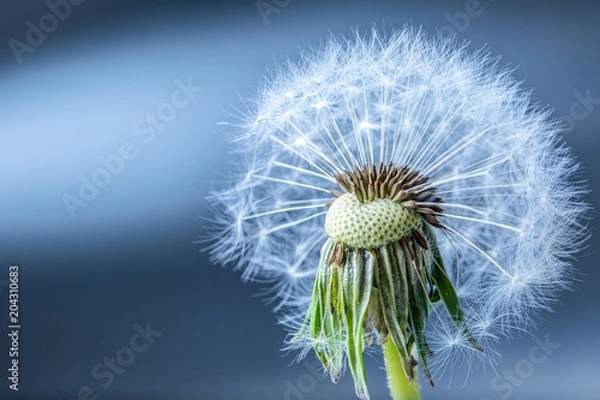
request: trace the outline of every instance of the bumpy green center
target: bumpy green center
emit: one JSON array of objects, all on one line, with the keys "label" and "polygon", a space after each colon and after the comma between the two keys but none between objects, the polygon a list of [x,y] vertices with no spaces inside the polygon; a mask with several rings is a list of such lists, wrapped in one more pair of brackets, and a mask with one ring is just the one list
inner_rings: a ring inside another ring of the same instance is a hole
[{"label": "bumpy green center", "polygon": [[346,193],[334,201],[326,215],[325,228],[327,235],[336,243],[341,243],[354,248],[370,249],[382,246],[388,243],[396,241],[406,236],[414,229],[418,228],[422,218],[418,213],[399,204],[388,198],[377,198],[373,201],[362,203],[352,194]]}]

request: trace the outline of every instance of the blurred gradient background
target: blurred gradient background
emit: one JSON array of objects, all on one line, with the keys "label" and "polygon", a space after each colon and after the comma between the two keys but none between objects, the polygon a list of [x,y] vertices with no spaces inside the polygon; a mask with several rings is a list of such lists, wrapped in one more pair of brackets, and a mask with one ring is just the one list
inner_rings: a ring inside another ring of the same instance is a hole
[{"label": "blurred gradient background", "polygon": [[[79,1],[40,1],[1,1],[0,19],[0,331],[7,333],[7,294],[8,266],[20,265],[20,392],[8,390],[8,336],[0,335],[1,399],[54,400],[86,399],[327,400],[354,398],[352,378],[347,374],[337,386],[312,371],[313,355],[305,363],[289,365],[294,358],[279,351],[286,334],[260,296],[261,286],[241,283],[239,275],[212,265],[193,241],[203,233],[210,212],[204,199],[212,185],[230,172],[228,130],[218,125],[255,92],[260,78],[278,61],[297,58],[299,49],[324,42],[330,34],[349,34],[353,27],[368,31],[374,23],[386,29],[410,23],[431,32],[454,33],[474,50],[486,45],[506,65],[516,68],[514,74],[541,104],[548,104],[569,128],[564,137],[585,168],[592,204],[599,204],[600,170],[600,2],[566,1],[336,1],[264,0],[261,13],[255,1]],[[595,257],[600,245],[597,235],[578,259],[576,291],[563,294],[553,313],[545,313],[534,334],[558,344],[539,365],[528,361],[536,340],[525,334],[501,346],[503,357],[496,369],[473,370],[465,384],[465,371],[449,371],[434,389],[424,388],[424,399],[552,399],[592,400],[600,398],[599,271]],[[389,399],[381,362],[369,359],[369,379],[373,399]],[[85,192],[89,201],[65,207],[65,195],[78,197],[83,182],[96,179],[103,183],[97,192]],[[132,337],[149,323],[155,333],[145,351],[130,352]],[[181,85],[194,86],[188,97],[175,96],[182,108],[168,106]],[[128,366],[108,372],[104,357],[122,359]],[[160,111],[169,121],[152,127],[145,119]],[[103,161],[112,160],[113,174],[102,176]],[[47,33],[28,32],[44,26]]]}]

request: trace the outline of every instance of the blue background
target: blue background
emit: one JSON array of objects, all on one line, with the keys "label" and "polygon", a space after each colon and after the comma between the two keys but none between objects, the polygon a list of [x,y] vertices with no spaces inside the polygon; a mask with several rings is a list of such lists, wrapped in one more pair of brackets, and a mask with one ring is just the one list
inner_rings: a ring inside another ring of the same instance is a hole
[{"label": "blue background", "polygon": [[[482,1],[472,9],[469,1],[279,1],[278,12],[262,18],[253,1],[85,1],[71,9],[70,15],[19,61],[9,44],[12,38],[25,43],[29,19],[36,25],[50,11],[44,1],[2,1],[0,11],[0,291],[0,310],[8,310],[6,283],[10,264],[20,265],[20,393],[9,392],[6,379],[9,343],[5,334],[0,337],[1,399],[75,399],[80,388],[89,386],[98,399],[326,400],[354,398],[351,376],[347,376],[337,385],[314,377],[302,363],[289,366],[294,357],[279,352],[285,333],[259,295],[261,286],[241,283],[239,275],[210,264],[195,238],[206,233],[204,219],[211,216],[205,197],[213,185],[231,172],[227,129],[217,122],[229,120],[277,60],[296,59],[300,49],[325,42],[330,32],[348,35],[353,27],[368,31],[374,23],[387,29],[409,23],[430,31],[454,32],[474,50],[486,45],[506,65],[516,68],[514,75],[539,103],[550,105],[558,119],[575,114],[565,138],[584,167],[591,192],[587,201],[598,205],[600,103],[585,109],[577,98],[589,90],[593,98],[600,99],[600,3],[589,1]],[[596,235],[576,261],[576,290],[563,294],[553,313],[544,313],[534,334],[560,344],[541,365],[528,362],[535,340],[525,334],[501,346],[502,359],[496,368],[473,370],[465,385],[465,372],[451,371],[434,389],[424,388],[424,399],[596,399],[600,397],[599,273],[595,256],[600,245]],[[98,158],[116,154],[124,142],[135,146],[136,154],[72,219],[63,201],[64,194],[78,195],[81,175],[89,179],[102,165]],[[136,322],[144,327],[147,321],[162,334],[105,388],[90,374],[95,365],[129,344]],[[203,89],[147,144],[135,132],[136,123],[170,99],[178,81],[189,81]],[[370,386],[374,400],[388,398],[381,361],[368,359]],[[492,383],[496,375],[516,368],[523,378],[510,385],[506,379]],[[6,330],[6,311],[0,312],[1,332]]]}]

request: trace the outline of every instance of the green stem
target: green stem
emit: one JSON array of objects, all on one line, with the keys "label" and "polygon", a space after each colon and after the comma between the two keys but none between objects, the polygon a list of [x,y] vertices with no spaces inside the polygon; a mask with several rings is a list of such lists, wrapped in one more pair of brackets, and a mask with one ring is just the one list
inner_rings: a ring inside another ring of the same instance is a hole
[{"label": "green stem", "polygon": [[421,400],[421,397],[415,371],[415,380],[412,382],[408,379],[402,367],[401,361],[398,355],[398,352],[392,340],[388,338],[387,342],[383,345],[383,349],[386,369],[388,377],[388,382],[393,400]]}]

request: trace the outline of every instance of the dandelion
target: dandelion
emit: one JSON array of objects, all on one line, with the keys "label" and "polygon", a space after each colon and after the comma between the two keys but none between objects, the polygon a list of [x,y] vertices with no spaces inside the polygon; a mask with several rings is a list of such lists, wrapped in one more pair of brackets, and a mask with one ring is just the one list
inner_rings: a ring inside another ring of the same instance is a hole
[{"label": "dandelion", "polygon": [[321,49],[303,54],[300,61],[282,68],[261,88],[255,103],[243,120],[238,138],[240,178],[226,190],[211,194],[218,211],[218,238],[211,248],[213,259],[243,271],[243,278],[267,284],[275,309],[290,332],[287,347],[300,349],[300,358],[313,350],[335,383],[348,368],[360,399],[370,399],[363,357],[369,346],[381,346],[393,399],[420,399],[417,370],[432,386],[440,374],[458,363],[492,359],[498,341],[516,328],[526,331],[533,323],[535,312],[549,307],[558,290],[567,287],[571,259],[586,237],[582,183],[571,183],[579,168],[558,137],[560,127],[549,119],[549,111],[532,106],[528,95],[486,53],[471,54],[451,40],[428,39],[422,32],[408,29],[385,36],[374,30],[370,36],[331,41]]}]

